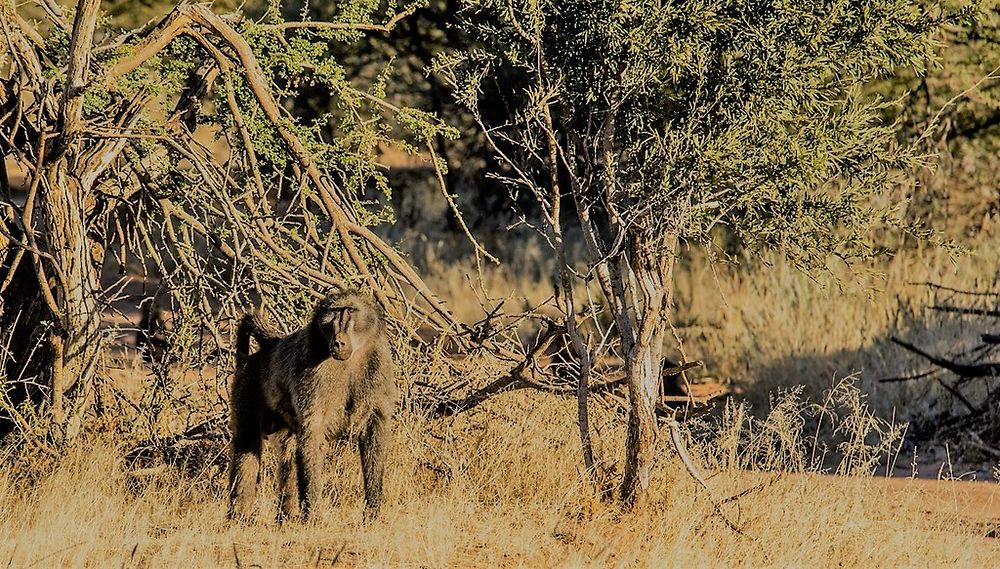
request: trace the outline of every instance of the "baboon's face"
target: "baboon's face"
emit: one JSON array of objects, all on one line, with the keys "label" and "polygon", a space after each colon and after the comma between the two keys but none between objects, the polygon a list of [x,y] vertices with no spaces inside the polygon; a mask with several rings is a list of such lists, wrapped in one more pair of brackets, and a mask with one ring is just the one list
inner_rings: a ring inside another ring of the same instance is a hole
[{"label": "baboon's face", "polygon": [[321,308],[317,318],[323,335],[328,342],[330,354],[333,358],[341,361],[350,359],[352,355],[366,343],[375,325],[372,309],[362,303],[331,303]]},{"label": "baboon's face", "polygon": [[356,323],[355,314],[357,310],[350,307],[344,307],[331,314],[329,329],[330,354],[337,360],[348,360],[354,352],[359,342],[355,331]]}]

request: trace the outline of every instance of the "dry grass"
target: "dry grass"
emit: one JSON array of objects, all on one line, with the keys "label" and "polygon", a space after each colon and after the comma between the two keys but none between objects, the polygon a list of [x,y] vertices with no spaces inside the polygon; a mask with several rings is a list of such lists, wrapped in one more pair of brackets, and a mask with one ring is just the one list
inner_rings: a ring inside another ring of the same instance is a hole
[{"label": "dry grass", "polygon": [[921,284],[929,282],[966,290],[997,290],[1000,285],[1000,240],[985,240],[970,253],[953,259],[939,249],[908,251],[879,266],[879,275],[864,277],[820,278],[817,282],[780,262],[752,271],[725,271],[718,275],[702,264],[680,271],[680,319],[689,326],[680,330],[688,354],[707,360],[710,372],[743,385],[759,404],[777,387],[803,385],[812,397],[831,386],[836,378],[858,373],[861,387],[881,414],[909,420],[928,415],[928,403],[941,400],[944,391],[932,382],[879,383],[878,379],[903,376],[928,369],[925,363],[888,341],[891,335],[898,336],[937,354],[963,359],[960,353],[977,343],[989,320],[941,313],[929,309],[934,303],[961,304],[969,299],[954,298]]},{"label": "dry grass", "polygon": [[[904,376],[927,369],[924,362],[888,341],[893,334],[941,355],[962,358],[962,352],[977,343],[989,320],[937,312],[929,308],[935,303],[960,304],[969,299],[954,298],[923,284],[930,283],[966,290],[998,290],[1000,286],[1000,240],[987,237],[972,245],[969,254],[953,257],[941,249],[918,247],[879,263],[869,274],[849,274],[836,268],[829,274],[810,277],[774,256],[755,266],[711,265],[696,250],[676,269],[677,330],[688,358],[707,362],[702,374],[732,383],[761,407],[776,388],[802,385],[813,398],[831,387],[840,378],[857,373],[862,388],[881,414],[908,420],[927,416],[929,403],[943,400],[944,390],[933,382],[879,383],[879,379]],[[503,299],[510,308],[534,308],[545,302],[551,293],[551,260],[536,244],[520,247],[521,259],[500,267],[485,266],[481,277],[467,266],[442,263],[429,253],[423,261],[435,289],[443,292],[463,321],[476,321]]]},{"label": "dry grass", "polygon": [[[229,525],[225,520],[222,473],[210,468],[188,475],[172,469],[136,481],[125,473],[121,446],[100,435],[78,442],[57,465],[21,467],[0,482],[0,560],[10,559],[13,566],[310,566],[328,564],[337,553],[339,565],[448,567],[509,566],[848,566],[986,566],[997,553],[979,528],[959,525],[957,517],[927,517],[917,492],[892,492],[864,477],[775,475],[742,470],[753,446],[770,448],[772,465],[800,469],[802,445],[781,446],[768,432],[783,424],[785,442],[803,435],[793,429],[800,406],[786,406],[755,429],[752,422],[728,421],[699,447],[706,461],[717,464],[709,484],[719,498],[757,488],[726,506],[726,513],[743,528],[745,537],[732,532],[712,512],[710,504],[667,451],[653,481],[653,500],[628,514],[599,502],[581,477],[572,409],[560,400],[515,395],[474,415],[434,426],[411,414],[402,417],[387,481],[388,502],[380,521],[363,526],[356,458],[345,447],[334,453],[328,486],[331,506],[321,508],[314,523],[274,526],[266,513],[257,524]],[[611,416],[603,416],[605,445],[617,446],[619,434],[610,428]],[[728,461],[725,439],[743,441]]]},{"label": "dry grass", "polygon": [[[387,505],[377,523],[362,525],[360,479],[354,448],[343,442],[333,453],[328,486],[330,502],[310,524],[272,524],[273,505],[262,496],[262,518],[255,524],[232,525],[225,521],[224,473],[219,467],[167,468],[136,479],[122,458],[143,429],[130,419],[106,421],[101,431],[81,437],[58,462],[19,455],[0,477],[0,565],[26,566],[330,566],[408,566],[431,567],[527,566],[754,567],[990,566],[999,552],[983,526],[964,522],[959,511],[928,512],[925,490],[881,484],[871,473],[899,459],[898,428],[886,419],[921,415],[935,389],[917,384],[883,385],[876,378],[913,371],[920,364],[885,342],[889,334],[899,334],[942,353],[954,352],[975,330],[973,323],[925,311],[930,291],[907,283],[930,281],[969,289],[996,277],[1000,252],[995,243],[953,263],[942,254],[922,252],[886,263],[880,292],[813,282],[781,264],[744,274],[720,269],[717,274],[695,262],[679,271],[680,332],[689,356],[708,360],[708,373],[735,380],[748,390],[758,415],[736,404],[714,419],[691,426],[692,448],[717,499],[748,493],[724,505],[727,516],[742,528],[743,536],[728,529],[674,456],[665,436],[649,502],[626,514],[600,501],[582,476],[574,403],[529,392],[504,396],[465,416],[435,422],[403,411],[387,479]],[[490,293],[528,306],[545,300],[547,274],[487,268],[485,275]],[[615,411],[596,406],[597,447],[609,476],[615,476],[623,434]],[[463,286],[460,269],[440,267],[436,276],[466,321],[481,318],[480,301]],[[822,391],[837,383],[839,396],[826,407],[837,411],[835,420],[804,403],[794,392],[774,397],[779,388],[802,384],[806,396],[823,403]],[[441,381],[434,366],[405,358],[405,382]],[[131,369],[119,377],[123,390],[141,401],[143,374]],[[168,429],[171,409],[165,408],[150,429]],[[814,475],[816,468],[839,466],[847,476]],[[859,391],[838,380],[857,371]],[[485,382],[497,369],[473,365]],[[964,492],[960,482],[946,482],[945,492]],[[218,386],[200,389],[211,400]]]}]

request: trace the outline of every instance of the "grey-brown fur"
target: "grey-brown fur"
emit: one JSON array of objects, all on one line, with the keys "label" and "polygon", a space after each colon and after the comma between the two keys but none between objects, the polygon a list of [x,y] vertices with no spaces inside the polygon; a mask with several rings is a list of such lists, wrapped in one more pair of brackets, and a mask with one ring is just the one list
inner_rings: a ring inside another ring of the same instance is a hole
[{"label": "grey-brown fur", "polygon": [[[390,421],[397,401],[394,368],[382,314],[370,299],[353,291],[331,295],[319,303],[308,326],[281,338],[271,332],[253,315],[244,316],[237,334],[236,375],[231,394],[232,428],[230,483],[230,516],[250,516],[256,499],[263,437],[274,436],[277,443],[280,511],[284,517],[308,516],[320,496],[326,439],[347,434],[357,437],[363,473],[367,515],[376,514],[382,498],[382,482],[390,431]],[[261,347],[255,354],[249,354],[250,336],[256,337]]]}]

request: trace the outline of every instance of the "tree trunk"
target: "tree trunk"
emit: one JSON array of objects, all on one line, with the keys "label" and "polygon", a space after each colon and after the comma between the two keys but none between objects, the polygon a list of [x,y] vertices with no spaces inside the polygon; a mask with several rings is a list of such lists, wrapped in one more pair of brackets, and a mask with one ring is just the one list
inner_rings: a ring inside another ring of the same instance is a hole
[{"label": "tree trunk", "polygon": [[667,324],[666,313],[670,304],[671,276],[676,237],[668,235],[660,245],[637,239],[640,248],[632,253],[631,266],[633,277],[626,282],[632,296],[638,333],[631,345],[622,344],[626,351],[625,366],[630,404],[626,445],[626,455],[621,490],[621,502],[628,507],[642,503],[647,499],[658,434],[655,410],[660,383],[663,358],[663,343]]},{"label": "tree trunk", "polygon": [[[626,369],[630,406],[629,410],[625,465],[621,489],[621,499],[625,505],[632,506],[643,501],[648,490],[657,435],[654,407],[659,379],[659,371],[662,360],[657,358],[651,342],[640,339],[629,352],[626,361]],[[656,317],[646,313],[643,317],[646,323]]]},{"label": "tree trunk", "polygon": [[98,299],[100,289],[98,266],[86,231],[87,219],[84,206],[85,192],[81,182],[66,172],[68,160],[60,160],[51,170],[42,199],[45,231],[57,276],[53,293],[61,312],[60,329],[53,330],[49,340],[54,358],[51,381],[52,393],[51,399],[53,418],[56,424],[62,426],[66,418],[63,400],[64,394],[78,382],[89,383],[100,347],[99,336],[100,313]]},{"label": "tree trunk", "polygon": [[64,394],[77,383],[89,384],[100,348],[99,335],[100,313],[98,305],[101,251],[95,250],[88,236],[88,207],[91,203],[92,179],[84,182],[86,166],[81,157],[80,135],[84,125],[82,112],[100,0],[80,0],[76,9],[57,137],[47,163],[41,195],[44,231],[54,273],[48,280],[54,280],[54,287],[47,282],[40,285],[51,287],[59,313],[59,325],[50,336],[49,341],[54,359],[52,368],[51,387],[52,416],[58,432],[65,428],[66,412],[64,405]]}]

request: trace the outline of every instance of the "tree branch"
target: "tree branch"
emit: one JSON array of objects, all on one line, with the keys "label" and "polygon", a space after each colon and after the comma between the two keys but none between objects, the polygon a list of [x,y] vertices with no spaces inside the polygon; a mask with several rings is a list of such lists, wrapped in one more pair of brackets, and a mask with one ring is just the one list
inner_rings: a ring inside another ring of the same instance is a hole
[{"label": "tree branch", "polygon": [[539,337],[534,346],[523,359],[506,375],[494,381],[461,400],[453,400],[434,403],[431,407],[431,413],[436,418],[449,417],[469,410],[481,404],[495,395],[516,390],[534,387],[536,384],[530,380],[530,376],[536,368],[537,359],[548,347],[554,339],[565,333],[565,327],[549,324],[548,329]]},{"label": "tree branch", "polygon": [[77,135],[82,128],[83,93],[90,65],[96,21],[99,13],[100,0],[78,0],[70,44],[69,63],[63,93],[63,100],[58,129],[64,141],[60,145],[61,149]]},{"label": "tree branch", "polygon": [[729,529],[741,536],[753,539],[746,534],[733,522],[729,518],[722,509],[721,504],[714,496],[706,481],[694,464],[682,440],[680,430],[680,424],[671,416],[666,422],[670,433],[670,437],[672,444],[687,472],[705,492],[707,497],[712,505],[715,512],[722,519]]},{"label": "tree branch", "polygon": [[943,359],[932,355],[911,344],[896,337],[890,337],[891,341],[907,350],[920,356],[934,364],[950,371],[961,377],[971,378],[980,377],[1000,376],[1000,363],[974,364],[962,364]]},{"label": "tree branch", "polygon": [[1000,310],[994,310],[971,308],[959,307],[943,305],[933,305],[930,309],[942,312],[993,317],[1000,317]]},{"label": "tree branch", "polygon": [[315,187],[320,201],[333,222],[334,228],[351,262],[369,284],[380,303],[389,311],[394,308],[380,284],[370,270],[351,234],[356,235],[386,258],[429,305],[435,313],[435,325],[457,332],[454,319],[445,306],[397,252],[357,221],[349,211],[349,207],[338,198],[336,189],[318,167],[303,143],[289,127],[267,83],[266,75],[260,67],[252,50],[243,37],[222,18],[203,5],[180,5],[134,51],[109,70],[103,79],[107,83],[122,74],[130,72],[164,48],[178,35],[190,32],[190,25],[201,26],[223,41],[235,52],[239,65],[233,65],[241,72],[257,102],[306,175]]},{"label": "tree branch", "polygon": [[344,30],[373,31],[382,32],[387,34],[393,30],[400,21],[413,14],[418,6],[412,4],[410,7],[398,13],[383,25],[374,24],[330,22],[316,21],[305,21],[285,22],[278,24],[274,24],[263,26],[267,29],[277,30],[306,29]]}]

